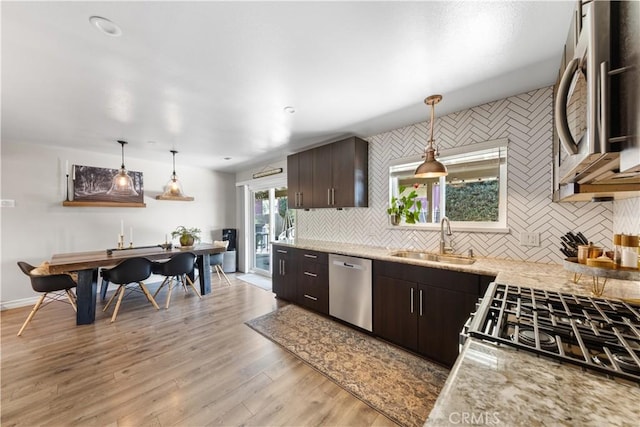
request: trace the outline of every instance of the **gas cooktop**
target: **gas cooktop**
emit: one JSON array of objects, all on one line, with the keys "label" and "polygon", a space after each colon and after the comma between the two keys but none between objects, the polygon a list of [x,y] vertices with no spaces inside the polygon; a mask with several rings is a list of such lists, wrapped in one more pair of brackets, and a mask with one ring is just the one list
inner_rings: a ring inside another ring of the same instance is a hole
[{"label": "gas cooktop", "polygon": [[479,306],[469,328],[469,335],[481,339],[522,349],[618,377],[640,383],[640,307],[620,301],[514,286],[503,285],[492,283]]}]

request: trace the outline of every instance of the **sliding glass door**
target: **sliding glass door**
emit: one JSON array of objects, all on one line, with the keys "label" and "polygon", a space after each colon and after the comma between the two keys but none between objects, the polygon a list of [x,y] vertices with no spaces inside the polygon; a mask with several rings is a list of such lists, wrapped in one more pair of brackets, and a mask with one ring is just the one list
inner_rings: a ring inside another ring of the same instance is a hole
[{"label": "sliding glass door", "polygon": [[271,188],[252,192],[252,205],[253,209],[252,222],[253,243],[252,247],[253,257],[252,270],[259,274],[271,275],[271,249],[270,242],[278,240],[292,239],[294,236],[294,219],[293,212],[287,209],[287,191],[286,187]]}]

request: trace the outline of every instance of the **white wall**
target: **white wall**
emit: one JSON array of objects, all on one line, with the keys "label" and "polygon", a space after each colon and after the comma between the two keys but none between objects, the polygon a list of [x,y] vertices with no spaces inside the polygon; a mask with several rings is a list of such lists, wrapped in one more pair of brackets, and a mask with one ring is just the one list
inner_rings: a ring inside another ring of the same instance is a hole
[{"label": "white wall", "polygon": [[100,250],[116,246],[121,218],[125,225],[125,236],[128,242],[129,227],[133,227],[135,246],[160,244],[176,226],[199,227],[203,232],[201,236],[203,241],[221,240],[221,228],[236,227],[235,175],[180,165],[178,172],[186,194],[195,198],[194,202],[159,201],[154,198],[161,192],[171,173],[171,162],[159,163],[126,156],[126,169],[143,172],[146,208],[62,207],[65,192],[63,168],[66,160],[73,164],[112,168],[120,167],[120,154],[116,151],[113,156],[83,151],[2,142],[1,199],[15,199],[15,208],[1,208],[1,248],[0,301],[3,307],[19,305],[19,300],[35,296],[28,279],[17,267],[16,262],[22,260],[36,265],[57,253]]}]

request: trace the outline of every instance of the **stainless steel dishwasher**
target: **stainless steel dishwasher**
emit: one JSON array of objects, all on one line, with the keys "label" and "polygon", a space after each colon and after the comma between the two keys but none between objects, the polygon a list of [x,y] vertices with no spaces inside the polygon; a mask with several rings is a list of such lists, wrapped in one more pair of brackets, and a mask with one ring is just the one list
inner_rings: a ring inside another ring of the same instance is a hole
[{"label": "stainless steel dishwasher", "polygon": [[372,332],[372,261],[368,259],[329,254],[329,311],[330,315]]}]

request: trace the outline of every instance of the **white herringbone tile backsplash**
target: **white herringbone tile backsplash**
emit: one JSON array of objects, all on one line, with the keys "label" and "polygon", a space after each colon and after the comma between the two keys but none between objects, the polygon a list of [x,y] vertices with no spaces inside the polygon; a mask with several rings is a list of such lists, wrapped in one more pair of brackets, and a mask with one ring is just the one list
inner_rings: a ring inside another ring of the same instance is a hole
[{"label": "white herringbone tile backsplash", "polygon": [[640,197],[634,198],[615,201],[613,205],[613,229],[614,233],[632,234],[636,235],[640,234]]},{"label": "white herringbone tile backsplash", "polygon": [[[494,139],[509,138],[508,161],[508,234],[486,233],[454,232],[453,246],[457,253],[463,253],[472,248],[477,255],[549,263],[561,263],[564,257],[560,251],[560,237],[569,231],[581,231],[594,243],[610,247],[614,213],[619,212],[616,230],[634,229],[638,232],[638,200],[600,203],[555,203],[551,202],[552,186],[552,88],[548,87],[489,103],[441,117],[436,117],[435,138],[441,148],[468,145]],[[361,244],[385,247],[437,250],[440,232],[389,226],[386,212],[389,191],[388,168],[390,161],[400,158],[421,155],[428,137],[429,123],[423,122],[367,138],[369,142],[369,207],[338,210],[321,209],[297,212],[297,234],[298,238]],[[540,232],[541,247],[525,247],[520,245],[520,232]]]}]

